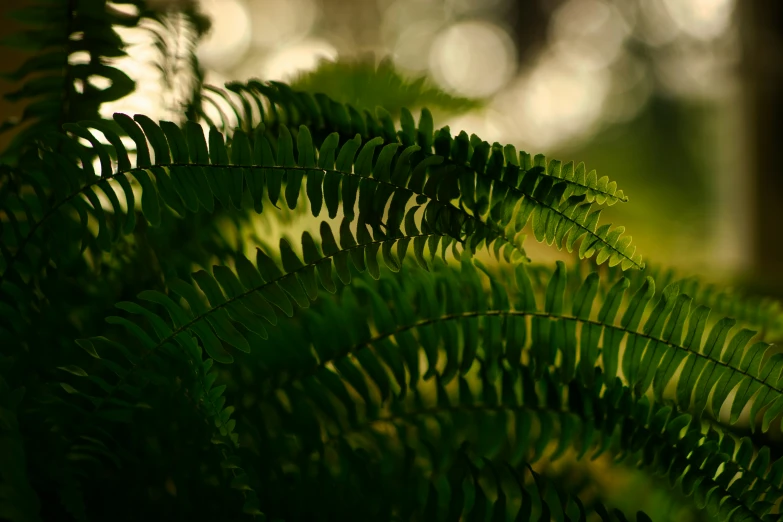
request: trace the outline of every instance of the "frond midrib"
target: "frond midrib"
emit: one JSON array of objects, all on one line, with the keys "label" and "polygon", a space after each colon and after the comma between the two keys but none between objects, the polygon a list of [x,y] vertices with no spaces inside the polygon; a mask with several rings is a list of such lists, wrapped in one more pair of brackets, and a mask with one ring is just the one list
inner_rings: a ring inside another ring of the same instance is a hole
[{"label": "frond midrib", "polygon": [[[220,164],[188,163],[167,163],[163,164],[155,164],[145,167],[134,167],[130,169],[116,172],[106,176],[102,176],[70,194],[52,206],[30,229],[7,264],[5,269],[0,276],[1,285],[5,278],[41,225],[61,208],[68,203],[104,181],[110,181],[122,175],[126,176],[138,171],[146,171],[156,168],[179,167],[192,167],[230,169],[237,168],[279,170],[300,170],[306,174],[311,171],[317,171],[325,173],[331,173],[371,180],[376,183],[393,187],[395,190],[400,189],[408,190],[418,196],[423,196],[432,201],[447,203],[421,192],[414,191],[409,188],[369,176],[362,176],[353,172],[349,172],[333,169],[326,169],[315,167],[290,166],[286,167],[278,165],[277,166]],[[524,252],[506,235],[504,230],[495,228],[490,222],[484,222],[478,217],[472,215],[463,209],[447,202],[453,210],[461,213],[466,217],[477,222],[486,227],[516,250]],[[461,242],[460,238],[452,238]]]},{"label": "frond midrib", "polygon": [[292,379],[276,385],[268,393],[286,386],[309,375],[316,373],[328,364],[341,357],[354,353],[359,350],[370,346],[382,340],[406,331],[441,322],[478,317],[495,317],[499,316],[536,317],[556,320],[571,321],[583,324],[589,324],[602,328],[600,329],[610,328],[629,336],[641,338],[668,346],[673,349],[690,353],[724,367],[733,372],[748,378],[782,395],[782,390],[748,373],[735,368],[727,363],[716,359],[687,347],[675,344],[668,341],[651,336],[642,332],[636,332],[620,326],[606,324],[599,321],[552,313],[512,310],[488,310],[486,311],[476,311],[453,314],[446,314],[436,318],[425,319],[412,324],[403,325],[393,331],[380,334],[364,342],[356,344],[334,355],[330,358],[322,360],[308,372],[298,374]]},{"label": "frond midrib", "polygon": [[[561,182],[602,195],[608,199],[614,199],[621,202],[628,202],[628,198],[624,193],[622,197],[571,180],[554,176],[543,170],[539,176],[552,178],[556,182]],[[450,157],[444,157],[444,163],[462,168],[479,175],[485,175],[466,162],[459,162]],[[304,120],[283,122],[271,118],[261,121],[266,125],[272,124],[288,126],[302,124],[309,125]],[[218,87],[205,84],[204,88],[219,94],[230,104],[234,112],[239,112],[227,98],[224,91]],[[343,138],[349,139],[354,136],[335,129],[331,129],[325,124],[314,129],[326,131],[334,130]],[[506,182],[502,178],[491,178],[493,183],[500,183],[509,188],[516,188]],[[274,104],[278,103],[269,98],[264,92],[254,91]],[[379,120],[368,112],[364,117],[372,117],[375,124],[380,124]],[[399,137],[393,142],[381,136],[384,140],[384,144],[393,143],[400,143]],[[435,156],[433,152],[421,149],[426,156]],[[240,118],[239,124],[245,123],[252,124],[252,122],[245,122]],[[372,138],[368,135],[362,135],[363,139]],[[252,90],[247,83],[242,86]],[[509,164],[505,164],[502,169],[507,169]],[[306,91],[292,91],[300,94]],[[243,97],[240,93],[233,91],[239,96]],[[520,169],[523,174],[528,171]],[[321,113],[322,117],[325,121],[325,116]],[[320,113],[321,108],[317,107]]]},{"label": "frond midrib", "polygon": [[[310,263],[305,263],[300,267],[285,273],[266,282],[262,285],[251,288],[233,297],[228,298],[223,303],[209,308],[207,312],[197,315],[188,322],[172,330],[171,334],[160,340],[156,346],[148,350],[140,357],[139,362],[131,366],[127,374],[113,386],[112,392],[102,397],[101,405],[113,395],[114,391],[120,387],[136,368],[140,367],[149,356],[156,354],[161,347],[174,340],[179,335],[186,332],[195,324],[207,319],[211,314],[228,306],[235,302],[240,300],[255,292],[260,291],[298,273],[315,267],[324,260],[331,259],[338,255],[372,245],[398,241],[405,238],[428,237],[436,236],[444,238],[445,234],[433,233],[422,233],[413,235],[405,235],[392,238],[387,238],[359,244],[345,248],[341,248],[332,254],[326,255]],[[93,413],[97,412],[99,405]]]}]

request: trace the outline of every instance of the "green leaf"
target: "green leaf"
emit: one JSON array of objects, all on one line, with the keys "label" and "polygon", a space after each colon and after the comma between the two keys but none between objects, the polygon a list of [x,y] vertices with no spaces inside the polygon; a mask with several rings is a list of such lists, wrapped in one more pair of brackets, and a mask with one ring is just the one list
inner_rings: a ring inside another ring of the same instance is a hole
[{"label": "green leaf", "polygon": [[223,136],[215,127],[211,127],[209,133],[209,154],[210,162],[214,167],[203,169],[206,175],[213,192],[224,208],[229,209],[232,196],[232,182],[231,177],[225,169],[219,167],[228,165],[228,157]]},{"label": "green leaf", "polygon": [[315,156],[315,151],[309,128],[304,125],[300,125],[297,140],[297,147],[299,155],[298,165],[302,167],[316,167]]},{"label": "green leaf", "polygon": [[151,161],[146,138],[140,127],[133,119],[126,115],[121,113],[115,113],[113,116],[114,121],[121,127],[134,142],[136,146],[136,165],[141,168],[151,166]]},{"label": "green leaf", "polygon": [[171,157],[165,135],[159,126],[155,122],[145,115],[137,114],[133,118],[141,127],[153,148],[155,155],[155,165],[171,163]]}]

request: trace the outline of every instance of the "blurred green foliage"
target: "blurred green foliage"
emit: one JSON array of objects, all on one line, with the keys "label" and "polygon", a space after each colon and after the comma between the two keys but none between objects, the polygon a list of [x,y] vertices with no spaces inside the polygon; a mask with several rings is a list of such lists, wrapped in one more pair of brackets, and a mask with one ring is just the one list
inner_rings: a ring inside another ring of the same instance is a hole
[{"label": "blurred green foliage", "polygon": [[347,58],[334,61],[322,61],[315,70],[303,73],[291,81],[292,89],[314,93],[323,93],[338,102],[351,105],[358,110],[367,110],[374,112],[376,107],[382,107],[398,118],[402,107],[414,110],[426,107],[435,113],[458,113],[482,107],[481,100],[471,99],[453,96],[436,87],[424,76],[411,78],[398,71],[390,59],[385,58],[378,61],[372,54],[357,58]]}]

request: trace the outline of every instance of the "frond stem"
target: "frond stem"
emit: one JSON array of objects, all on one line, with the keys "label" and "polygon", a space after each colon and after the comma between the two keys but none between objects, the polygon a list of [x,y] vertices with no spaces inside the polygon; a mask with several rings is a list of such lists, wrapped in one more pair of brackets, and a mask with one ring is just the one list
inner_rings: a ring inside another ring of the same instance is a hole
[{"label": "frond stem", "polygon": [[[406,187],[399,186],[392,183],[367,176],[363,176],[350,172],[346,172],[334,169],[326,169],[295,166],[295,167],[248,165],[220,165],[197,163],[169,163],[153,165],[146,167],[136,167],[104,176],[98,177],[96,181],[91,182],[52,205],[48,211],[32,226],[9,260],[3,272],[0,276],[0,285],[41,225],[59,210],[62,206],[96,186],[101,182],[113,180],[119,176],[131,174],[137,171],[148,171],[155,167],[168,168],[172,167],[231,168],[254,168],[276,170],[302,170],[306,174],[310,171],[319,171],[325,173],[335,173],[344,176],[351,176],[369,179],[379,184],[389,185],[395,189],[411,190]],[[489,223],[481,223],[518,250],[521,248],[516,245],[505,235],[504,231],[494,228]],[[460,212],[470,219],[480,222],[481,220],[458,207],[451,205],[454,210]],[[410,191],[418,196],[424,196],[433,201],[440,201],[432,197],[415,191]]]},{"label": "frond stem", "polygon": [[510,310],[491,310],[489,311],[478,311],[444,315],[439,317],[422,320],[415,323],[401,326],[391,332],[380,334],[366,341],[357,344],[327,359],[322,360],[308,372],[297,375],[293,378],[276,384],[269,392],[286,386],[305,377],[316,373],[327,364],[341,357],[346,356],[380,341],[406,331],[441,322],[477,317],[504,317],[508,316],[545,318],[553,320],[561,320],[593,325],[602,329],[611,328],[626,335],[636,336],[657,343],[661,343],[675,350],[682,350],[726,368],[732,372],[737,373],[754,381],[765,387],[783,395],[783,390],[767,382],[717,359],[682,346],[639,332],[635,332],[622,327],[602,323],[598,321],[542,312],[537,312]]},{"label": "frond stem", "polygon": [[160,348],[174,339],[196,323],[205,320],[207,316],[253,293],[275,284],[285,278],[296,274],[309,268],[313,268],[325,259],[330,259],[338,254],[376,244],[380,244],[391,241],[398,241],[407,238],[439,236],[443,238],[444,234],[431,233],[382,239],[349,247],[327,256],[322,257],[312,263],[308,263],[296,269],[268,281],[262,285],[250,289],[234,297],[229,298],[222,303],[211,308],[207,312],[196,317],[173,330],[171,334],[164,338],[154,347],[143,354],[140,359],[114,386],[111,392],[102,397],[99,403],[95,406],[93,413],[97,412],[101,407],[126,380],[134,370],[142,364],[147,357],[157,352]]}]

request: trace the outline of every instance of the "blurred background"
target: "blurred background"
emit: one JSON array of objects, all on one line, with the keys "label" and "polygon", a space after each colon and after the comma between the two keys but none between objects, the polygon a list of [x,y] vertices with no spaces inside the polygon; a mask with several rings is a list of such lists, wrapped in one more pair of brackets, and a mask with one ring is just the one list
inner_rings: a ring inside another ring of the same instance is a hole
[{"label": "blurred background", "polygon": [[[738,0],[194,0],[212,25],[195,50],[208,85],[253,78],[292,81],[326,61],[389,57],[400,72],[411,77],[426,76],[431,83],[453,95],[480,101],[454,110],[436,111],[436,126],[450,124],[453,135],[463,129],[491,142],[511,143],[521,150],[579,162],[618,182],[631,201],[606,210],[604,220],[625,224],[646,260],[736,280],[768,294],[783,294],[783,242],[779,240],[777,208],[783,189],[776,144],[783,109],[779,96],[783,82],[783,2]],[[142,112],[156,118],[174,119],[193,82],[185,72],[194,29],[186,20],[172,16],[165,20],[177,38],[159,39],[154,27],[133,28],[120,34],[131,46],[119,65],[137,81],[137,91],[129,97],[103,106],[101,112]],[[193,1],[155,0],[150,2],[163,10]],[[0,12],[24,2],[3,1]],[[0,106],[4,117],[9,106]]]}]

